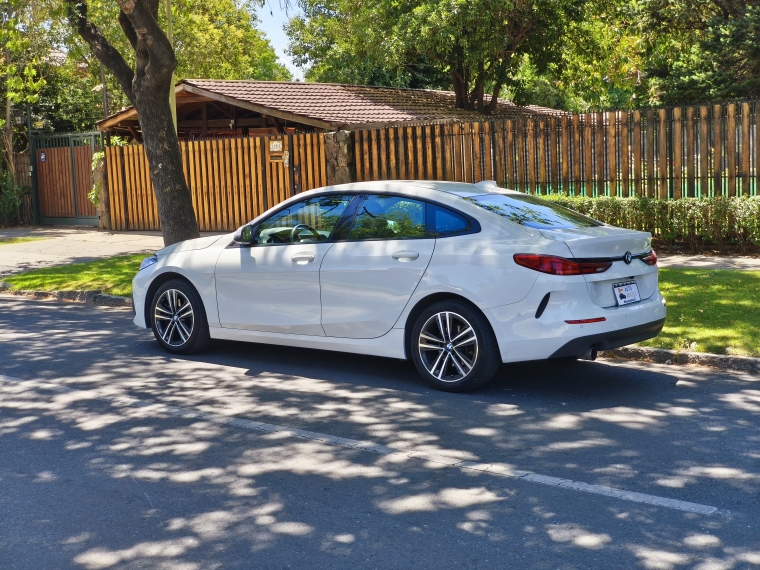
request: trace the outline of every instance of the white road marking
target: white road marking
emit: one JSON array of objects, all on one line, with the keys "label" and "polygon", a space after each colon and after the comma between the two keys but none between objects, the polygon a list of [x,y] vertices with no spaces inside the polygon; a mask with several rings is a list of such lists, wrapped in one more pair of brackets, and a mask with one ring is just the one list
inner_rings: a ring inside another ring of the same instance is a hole
[{"label": "white road marking", "polygon": [[[201,419],[220,424],[228,425],[256,431],[271,433],[275,432],[331,445],[357,449],[383,455],[398,455],[467,470],[473,470],[496,476],[519,479],[525,481],[586,493],[590,493],[633,502],[647,504],[696,514],[709,515],[717,513],[728,514],[727,510],[721,510],[717,507],[598,485],[591,484],[518,470],[499,465],[460,460],[451,457],[439,456],[422,452],[398,449],[370,441],[361,441],[315,432],[283,426],[163,404],[159,402],[128,397],[101,397],[93,399],[135,407],[155,407],[154,412],[190,419]],[[19,384],[28,383],[35,387],[63,393],[75,392],[79,390],[46,382],[26,380],[0,375],[0,382]]]}]

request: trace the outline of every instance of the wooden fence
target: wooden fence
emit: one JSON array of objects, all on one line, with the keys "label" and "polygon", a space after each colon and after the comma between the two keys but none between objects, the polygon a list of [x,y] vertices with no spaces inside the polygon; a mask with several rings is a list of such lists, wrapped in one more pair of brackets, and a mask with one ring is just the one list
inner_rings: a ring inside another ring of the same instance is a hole
[{"label": "wooden fence", "polygon": [[760,151],[758,143],[760,102],[627,112],[623,111],[473,123],[382,128],[354,132],[355,166],[358,180],[409,179],[430,179],[474,182],[491,179],[506,187],[532,193],[561,193],[592,196],[645,196],[667,198],[696,197],[720,195],[759,195]]},{"label": "wooden fence", "polygon": [[[201,231],[232,231],[278,203],[299,192],[326,185],[324,134],[304,134],[299,135],[211,140],[180,143],[185,177],[191,192],[193,204]],[[149,174],[147,157],[141,144],[123,147],[110,147],[106,149],[106,157],[112,230],[159,230],[158,211]]]}]

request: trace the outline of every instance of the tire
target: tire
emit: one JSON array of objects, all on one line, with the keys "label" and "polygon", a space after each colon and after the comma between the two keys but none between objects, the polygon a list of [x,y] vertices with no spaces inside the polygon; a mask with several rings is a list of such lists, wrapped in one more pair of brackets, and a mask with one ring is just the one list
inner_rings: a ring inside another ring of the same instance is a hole
[{"label": "tire", "polygon": [[472,390],[485,384],[492,379],[501,362],[498,344],[488,321],[479,311],[468,304],[457,300],[438,302],[425,309],[418,317],[412,329],[411,346],[412,357],[418,371],[427,383],[439,390],[450,392],[462,392]]},{"label": "tire", "polygon": [[151,303],[150,322],[155,338],[164,350],[176,354],[191,354],[201,352],[210,345],[210,337],[207,319],[202,301],[195,289],[186,281],[179,279],[173,279],[161,285],[154,295]]}]

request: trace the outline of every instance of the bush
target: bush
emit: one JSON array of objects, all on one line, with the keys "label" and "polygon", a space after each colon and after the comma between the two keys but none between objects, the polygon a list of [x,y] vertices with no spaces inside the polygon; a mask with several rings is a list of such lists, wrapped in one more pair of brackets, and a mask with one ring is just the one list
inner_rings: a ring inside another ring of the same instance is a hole
[{"label": "bush", "polygon": [[5,225],[21,223],[20,211],[22,206],[25,194],[29,192],[29,188],[24,188],[16,185],[10,172],[3,170],[0,174],[0,225]]},{"label": "bush", "polygon": [[628,198],[569,196],[553,194],[542,197],[568,208],[608,224],[649,232],[655,237],[666,241],[671,244],[685,243],[696,253],[706,244],[714,244],[722,252],[727,244],[735,244],[741,253],[745,253],[749,246],[760,245],[760,196],[742,197],[686,198],[675,200],[666,200],[657,198],[635,197]]}]

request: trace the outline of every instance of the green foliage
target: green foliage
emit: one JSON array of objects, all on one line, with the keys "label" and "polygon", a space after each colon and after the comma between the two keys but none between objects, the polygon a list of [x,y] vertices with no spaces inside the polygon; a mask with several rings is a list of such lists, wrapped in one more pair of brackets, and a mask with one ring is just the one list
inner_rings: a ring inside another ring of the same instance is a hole
[{"label": "green foliage", "polygon": [[642,35],[648,43],[646,72],[650,76],[649,95],[650,102],[667,104],[705,101],[718,98],[758,97],[760,90],[760,0],[641,0],[641,23]]},{"label": "green foliage", "polygon": [[[276,54],[265,34],[256,27],[260,24],[255,12],[261,5],[254,1],[220,0],[172,0],[174,46],[178,62],[176,79],[191,78],[287,80],[292,78],[286,67],[278,63]],[[56,0],[22,0],[39,6],[33,17],[23,29],[25,38],[34,36],[34,44],[39,46],[35,69],[44,83],[40,84],[33,111],[33,121],[42,123],[48,132],[78,132],[92,130],[96,121],[103,118],[103,109],[99,62],[67,21],[64,3]],[[134,66],[134,53],[118,23],[119,5],[112,0],[88,0],[89,16],[130,64]],[[109,111],[113,112],[130,104],[111,72],[106,71],[106,84],[109,102]],[[158,22],[165,28],[165,14],[162,1]]]},{"label": "green foliage", "polygon": [[666,240],[671,243],[686,243],[695,253],[707,244],[713,244],[722,250],[729,243],[737,245],[741,252],[745,252],[749,246],[760,244],[760,196],[746,197],[686,198],[675,200],[641,197],[626,198],[569,196],[553,194],[544,198],[608,224],[649,232],[655,237]]},{"label": "green foliage", "polygon": [[21,222],[20,215],[20,211],[23,201],[23,197],[31,190],[16,185],[10,172],[6,171],[0,171],[0,225],[9,225]]},{"label": "green foliage", "polygon": [[566,0],[536,0],[515,2],[508,0],[414,0],[402,3],[392,0],[365,2],[358,0],[300,0],[304,16],[292,19],[287,31],[291,40],[290,51],[299,66],[308,67],[306,78],[406,86],[418,83],[453,88],[461,97],[463,107],[483,109],[485,92],[500,92],[520,65],[522,54],[530,54],[535,65],[541,70],[555,60],[570,24],[582,19],[586,2]]}]

